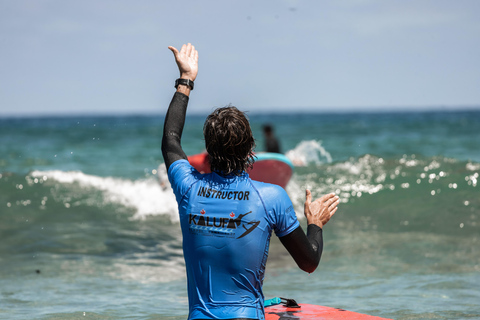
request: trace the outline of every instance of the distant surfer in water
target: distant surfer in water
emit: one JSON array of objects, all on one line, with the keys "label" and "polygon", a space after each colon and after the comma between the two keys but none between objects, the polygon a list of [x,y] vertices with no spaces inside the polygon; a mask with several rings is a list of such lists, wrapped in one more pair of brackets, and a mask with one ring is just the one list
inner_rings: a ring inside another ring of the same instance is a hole
[{"label": "distant surfer in water", "polygon": [[277,138],[275,137],[272,126],[268,124],[267,124],[263,126],[263,130],[265,142],[265,151],[268,152],[277,153],[281,153],[281,150],[280,145]]},{"label": "distant surfer in water", "polygon": [[177,200],[183,237],[183,249],[187,273],[189,308],[189,319],[264,319],[264,298],[262,290],[271,232],[275,233],[301,269],[310,273],[318,267],[323,248],[322,228],[337,210],[339,198],[331,193],[313,201],[310,191],[306,190],[304,213],[308,223],[306,236],[297,219],[292,203],[284,189],[276,185],[252,181],[245,170],[254,163],[253,151],[255,144],[249,122],[243,112],[234,107],[219,108],[207,117],[204,126],[205,145],[209,156],[212,173],[202,175],[190,165],[181,146],[181,139],[189,97],[194,85],[198,70],[198,53],[192,44],[182,45],[180,52],[175,47],[168,47],[173,53],[180,72],[180,78],[175,81],[176,90],[166,115],[162,143],[162,151],[169,179]]}]

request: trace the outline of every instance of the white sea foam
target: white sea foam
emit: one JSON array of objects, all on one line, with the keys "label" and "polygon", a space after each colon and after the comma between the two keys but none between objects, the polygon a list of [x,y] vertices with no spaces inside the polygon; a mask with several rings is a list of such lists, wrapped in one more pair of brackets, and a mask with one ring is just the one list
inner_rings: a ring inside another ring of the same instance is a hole
[{"label": "white sea foam", "polygon": [[293,149],[288,151],[285,155],[292,161],[295,166],[305,166],[309,164],[315,164],[332,163],[332,158],[329,152],[321,145],[322,141],[311,140],[301,142]]},{"label": "white sea foam", "polygon": [[328,165],[319,165],[318,170],[314,170],[307,174],[294,174],[290,182],[287,187],[287,191],[291,198],[296,210],[303,212],[303,204],[305,200],[305,189],[310,189],[314,196],[321,196],[325,194],[333,192],[340,196],[341,202],[347,202],[354,197],[361,197],[366,194],[375,194],[389,186],[384,183],[387,175],[391,178],[403,174],[399,167],[386,170],[384,159],[373,156],[366,155],[357,159],[352,158],[346,161]]},{"label": "white sea foam", "polygon": [[466,169],[470,171],[473,171],[480,170],[480,163],[476,163],[468,162],[466,165]]},{"label": "white sea foam", "polygon": [[[89,175],[79,171],[67,171],[54,170],[50,171],[33,171],[30,175],[37,178],[52,180],[62,184],[76,184],[82,188],[93,188],[102,192],[105,203],[114,203],[135,209],[135,214],[131,217],[134,219],[142,219],[150,215],[168,215],[172,221],[178,221],[178,211],[174,195],[171,189],[162,187],[158,180],[154,178],[141,179],[132,181],[127,179]],[[164,182],[167,177],[162,177]],[[161,175],[166,173],[159,173]]]}]

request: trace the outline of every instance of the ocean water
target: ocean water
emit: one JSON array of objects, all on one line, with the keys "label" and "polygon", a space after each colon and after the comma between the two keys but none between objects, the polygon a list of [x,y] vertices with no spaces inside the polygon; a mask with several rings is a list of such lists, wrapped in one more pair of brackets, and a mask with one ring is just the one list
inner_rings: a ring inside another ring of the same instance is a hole
[{"label": "ocean water", "polygon": [[[273,123],[285,154],[299,165],[286,189],[304,226],[303,215],[304,188],[310,188],[316,197],[331,191],[339,194],[342,201],[336,214],[324,229],[325,245],[321,263],[316,272],[309,275],[300,271],[275,237],[271,245],[264,288],[266,298],[278,296],[294,298],[299,302],[326,305],[393,319],[480,319],[480,111],[453,112],[305,114],[249,114],[257,143],[257,151],[263,151],[261,127],[265,122]],[[163,120],[162,116],[9,118],[0,119],[0,319],[187,319],[186,279],[175,199],[165,182],[160,145]],[[203,151],[202,128],[204,116],[189,116],[184,130],[183,145],[187,155]]]}]

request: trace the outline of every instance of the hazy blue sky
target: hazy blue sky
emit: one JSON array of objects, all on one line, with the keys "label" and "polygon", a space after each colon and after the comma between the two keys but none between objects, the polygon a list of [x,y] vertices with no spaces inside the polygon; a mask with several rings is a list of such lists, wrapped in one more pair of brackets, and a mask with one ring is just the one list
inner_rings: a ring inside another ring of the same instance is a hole
[{"label": "hazy blue sky", "polygon": [[191,99],[190,110],[198,112],[208,112],[214,107],[230,103],[248,111],[337,110],[390,109],[397,107],[408,109],[450,107],[480,107],[480,0],[386,0],[262,1],[258,0],[224,1],[160,1],[140,0],[136,1],[0,0],[0,115],[114,113],[164,113],[174,91],[173,84],[178,75],[168,44],[179,48],[185,42],[192,42],[199,51],[199,74]]}]

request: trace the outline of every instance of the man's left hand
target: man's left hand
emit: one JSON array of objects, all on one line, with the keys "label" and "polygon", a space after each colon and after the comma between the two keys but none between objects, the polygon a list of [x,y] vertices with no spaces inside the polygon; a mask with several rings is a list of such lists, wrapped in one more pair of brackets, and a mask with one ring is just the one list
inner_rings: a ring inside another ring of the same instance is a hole
[{"label": "man's left hand", "polygon": [[171,46],[167,47],[173,52],[176,62],[180,72],[180,78],[184,79],[188,79],[194,81],[196,78],[198,71],[198,52],[192,44],[188,43],[183,45],[179,52],[175,47]]}]

